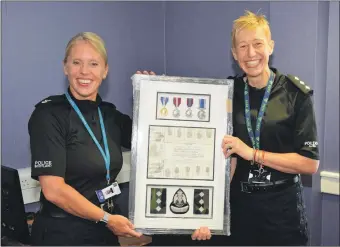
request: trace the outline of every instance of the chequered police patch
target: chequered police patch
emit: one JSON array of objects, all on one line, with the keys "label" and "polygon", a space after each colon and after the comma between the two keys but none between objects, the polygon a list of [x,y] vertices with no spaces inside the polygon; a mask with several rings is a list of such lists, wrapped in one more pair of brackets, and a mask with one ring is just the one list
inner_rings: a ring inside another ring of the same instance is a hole
[{"label": "chequered police patch", "polygon": [[194,189],[194,214],[209,214],[209,190],[207,189]]},{"label": "chequered police patch", "polygon": [[166,214],[166,188],[151,188],[150,210],[150,213],[153,214]]}]

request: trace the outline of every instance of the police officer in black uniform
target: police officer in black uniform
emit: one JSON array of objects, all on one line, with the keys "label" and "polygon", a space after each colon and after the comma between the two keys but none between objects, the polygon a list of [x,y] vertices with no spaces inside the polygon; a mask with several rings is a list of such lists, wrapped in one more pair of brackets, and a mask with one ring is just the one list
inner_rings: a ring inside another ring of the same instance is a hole
[{"label": "police officer in black uniform", "polygon": [[231,77],[234,81],[233,114],[233,136],[225,136],[222,141],[222,148],[227,158],[231,156],[231,176],[232,180],[230,188],[231,223],[231,236],[211,236],[204,227],[204,232],[197,230],[191,237],[195,240],[209,240],[200,242],[190,241],[190,235],[157,235],[153,236],[153,245],[205,245],[214,246],[239,245],[243,246],[264,245],[306,245],[308,241],[308,235],[307,222],[302,194],[302,189],[300,174],[312,174],[317,171],[319,163],[319,157],[316,126],[312,98],[313,90],[297,77],[290,75],[284,75],[274,68],[269,68],[269,57],[272,53],[274,48],[269,25],[264,16],[246,10],[246,14],[235,20],[232,33],[232,54],[245,74],[243,76]]},{"label": "police officer in black uniform", "polygon": [[108,72],[107,56],[104,42],[98,35],[88,32],[78,34],[70,40],[67,46],[64,62],[64,71],[69,80],[70,86],[63,95],[50,96],[37,104],[28,124],[32,159],[32,178],[39,180],[42,188],[41,199],[41,208],[33,224],[32,231],[32,245],[119,245],[118,236],[130,236],[141,237],[140,233],[134,232],[132,223],[126,218],[117,214],[112,198],[120,192],[115,179],[122,166],[122,158],[121,145],[130,149],[132,125],[131,119],[117,110],[113,104],[104,102],[98,94],[98,89]]},{"label": "police officer in black uniform", "polygon": [[[264,16],[247,11],[245,15],[234,21],[232,36],[233,42],[232,52],[235,59],[244,72],[244,76],[234,77],[233,121],[234,131],[233,136],[225,136],[222,142],[222,146],[226,157],[232,156],[231,169],[232,177],[230,197],[231,213],[231,236],[228,242],[232,245],[306,245],[308,241],[307,222],[302,194],[302,188],[300,174],[312,174],[317,171],[319,163],[317,132],[312,99],[312,89],[297,77],[290,75],[286,76],[268,65],[269,57],[273,53],[274,43],[271,38],[269,25]],[[225,245],[222,240],[219,245]]]}]

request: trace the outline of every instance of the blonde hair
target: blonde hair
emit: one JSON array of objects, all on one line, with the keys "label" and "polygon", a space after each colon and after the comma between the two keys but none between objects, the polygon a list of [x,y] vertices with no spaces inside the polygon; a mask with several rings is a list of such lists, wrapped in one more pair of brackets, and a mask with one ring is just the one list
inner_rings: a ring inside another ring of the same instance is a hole
[{"label": "blonde hair", "polygon": [[269,24],[265,16],[261,14],[256,14],[252,12],[247,10],[244,15],[239,17],[238,19],[234,20],[233,25],[231,36],[232,46],[234,49],[235,45],[235,39],[237,32],[245,28],[250,30],[255,29],[258,27],[262,27],[269,41],[270,39],[271,41],[271,33],[270,29]]},{"label": "blonde hair", "polygon": [[105,48],[105,43],[102,38],[98,35],[92,32],[81,32],[74,36],[68,43],[66,47],[64,61],[65,64],[66,62],[71,50],[73,45],[78,41],[83,40],[81,41],[85,41],[91,44],[100,54],[104,60],[105,62],[105,64],[106,66],[108,61],[106,47]]}]

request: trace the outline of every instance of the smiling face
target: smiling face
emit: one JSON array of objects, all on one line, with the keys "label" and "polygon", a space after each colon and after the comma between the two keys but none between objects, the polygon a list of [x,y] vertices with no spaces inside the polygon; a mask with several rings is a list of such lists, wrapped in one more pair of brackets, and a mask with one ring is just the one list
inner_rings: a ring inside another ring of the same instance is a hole
[{"label": "smiling face", "polygon": [[70,85],[70,90],[72,94],[76,99],[81,100],[90,100],[95,101],[97,96],[99,87],[102,82],[102,80],[106,78],[108,71],[108,67],[105,61],[105,59],[91,43],[87,41],[83,40],[77,40],[72,46],[67,57],[66,61],[64,61],[64,73],[68,78]]},{"label": "smiling face", "polygon": [[238,63],[240,67],[246,74],[248,78],[266,78],[269,73],[269,56],[272,54],[274,46],[274,41],[269,38],[265,31],[263,27],[259,26],[253,29],[244,28],[235,33],[234,47],[232,49],[232,53],[234,58]]}]

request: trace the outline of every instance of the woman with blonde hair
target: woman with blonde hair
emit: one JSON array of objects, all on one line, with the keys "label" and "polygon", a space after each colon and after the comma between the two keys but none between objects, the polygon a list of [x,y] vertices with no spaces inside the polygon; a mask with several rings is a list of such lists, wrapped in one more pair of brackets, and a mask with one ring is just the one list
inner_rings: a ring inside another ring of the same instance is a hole
[{"label": "woman with blonde hair", "polygon": [[122,166],[122,158],[121,145],[130,149],[132,120],[127,116],[119,112],[113,104],[103,101],[97,92],[102,82],[107,76],[109,68],[105,45],[103,41],[96,33],[87,32],[78,34],[71,39],[67,45],[64,60],[64,72],[68,79],[70,85],[64,94],[51,96],[40,101],[31,115],[28,125],[30,140],[32,167],[32,178],[39,180],[42,190],[40,202],[41,208],[33,224],[32,231],[32,245],[119,245],[118,236],[128,236],[141,237],[140,233],[136,232],[128,219],[116,213],[113,197],[120,192],[115,180]]},{"label": "woman with blonde hair", "polygon": [[234,77],[233,122],[234,136],[225,136],[221,144],[226,157],[232,156],[232,162],[231,172],[233,176],[230,189],[231,219],[231,245],[306,245],[308,241],[307,222],[302,194],[302,188],[300,174],[313,174],[317,171],[319,164],[319,156],[316,123],[314,113],[311,88],[296,76],[281,74],[278,69],[269,67],[269,58],[274,50],[274,42],[271,38],[269,23],[263,15],[248,11],[243,15],[234,21],[232,32],[232,53],[235,60],[244,73],[242,76]]},{"label": "woman with blonde hair", "polygon": [[222,143],[222,148],[226,158],[231,157],[231,174],[232,180],[230,188],[231,223],[231,236],[211,236],[210,230],[205,227],[200,228],[192,234],[191,239],[196,240],[210,240],[200,242],[190,241],[188,236],[167,235],[163,236],[154,235],[155,245],[207,245],[212,246],[239,245],[243,246],[266,245],[306,245],[308,241],[308,232],[305,206],[303,201],[300,174],[313,174],[317,171],[319,164],[319,155],[316,126],[312,98],[312,89],[296,76],[281,74],[278,69],[269,67],[269,58],[274,50],[274,42],[271,37],[269,24],[264,15],[247,12],[234,21],[232,32],[232,53],[235,60],[244,73],[242,76],[228,77],[234,80],[233,113],[233,136],[224,136]]}]

